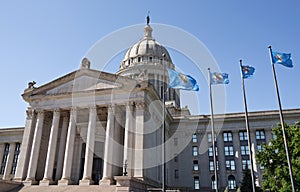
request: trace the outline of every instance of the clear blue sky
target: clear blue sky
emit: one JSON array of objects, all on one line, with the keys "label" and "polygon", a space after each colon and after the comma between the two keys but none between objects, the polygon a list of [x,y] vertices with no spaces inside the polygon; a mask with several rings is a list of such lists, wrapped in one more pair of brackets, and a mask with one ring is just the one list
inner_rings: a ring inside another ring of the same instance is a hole
[{"label": "clear blue sky", "polygon": [[[136,0],[118,1],[114,0],[106,1],[87,1],[55,0],[51,1],[29,0],[26,1],[0,1],[0,45],[1,73],[0,127],[24,126],[27,103],[23,101],[21,95],[29,81],[35,80],[38,86],[48,82],[77,69],[82,58],[93,44],[110,33],[123,27],[144,23],[148,10],[150,10],[151,22],[172,25],[180,28],[192,34],[204,43],[213,55],[222,71],[229,73],[231,83],[226,87],[227,97],[227,112],[244,112],[243,105],[239,64],[239,59],[243,59],[245,63],[255,66],[256,73],[254,78],[246,82],[248,105],[249,111],[278,109],[267,45],[271,45],[277,51],[291,52],[294,64],[293,70],[282,66],[276,66],[283,109],[300,108],[299,75],[300,42],[299,38],[300,30],[300,2],[295,0],[237,1],[206,1],[202,0],[178,1],[170,0],[158,1],[146,1]],[[171,52],[175,65],[179,66],[183,72],[190,74],[198,80],[201,89],[196,95],[199,100],[200,114],[209,114],[209,99],[207,85],[201,73],[196,75],[189,66],[187,60]],[[182,105],[193,106],[195,102],[183,101]],[[117,70],[120,63],[116,58],[113,63]]]}]

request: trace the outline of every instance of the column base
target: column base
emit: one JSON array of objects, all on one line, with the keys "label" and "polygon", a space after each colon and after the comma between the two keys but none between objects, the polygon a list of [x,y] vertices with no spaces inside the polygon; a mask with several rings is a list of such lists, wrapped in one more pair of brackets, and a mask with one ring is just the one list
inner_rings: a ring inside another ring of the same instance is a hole
[{"label": "column base", "polygon": [[32,179],[28,179],[28,178],[24,181],[23,182],[24,186],[29,186],[38,184],[38,181]]},{"label": "column base", "polygon": [[72,184],[72,181],[69,179],[62,179],[58,181],[58,186],[67,186]]},{"label": "column base", "polygon": [[113,180],[112,179],[107,177],[104,177],[100,180],[99,185],[112,185],[113,184]]},{"label": "column base", "polygon": [[79,186],[88,186],[93,184],[95,182],[91,179],[83,179],[79,181]]},{"label": "column base", "polygon": [[39,186],[49,186],[50,184],[54,184],[55,182],[50,179],[44,179],[40,181]]}]

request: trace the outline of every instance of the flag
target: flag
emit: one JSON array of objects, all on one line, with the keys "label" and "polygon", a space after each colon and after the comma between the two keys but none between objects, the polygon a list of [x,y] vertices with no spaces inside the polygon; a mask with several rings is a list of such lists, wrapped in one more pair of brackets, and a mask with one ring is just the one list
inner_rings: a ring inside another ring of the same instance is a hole
[{"label": "flag", "polygon": [[272,63],[275,64],[280,64],[285,66],[288,67],[292,68],[293,66],[291,58],[291,54],[289,53],[284,53],[271,51],[273,52],[271,52],[272,56]]},{"label": "flag", "polygon": [[246,66],[241,66],[242,74],[242,76],[244,79],[253,77],[255,70],[255,68],[251,66],[245,65]]},{"label": "flag", "polygon": [[229,82],[228,74],[226,73],[222,73],[215,72],[211,73],[211,84],[228,84]]},{"label": "flag", "polygon": [[188,90],[199,91],[199,87],[195,79],[189,75],[187,75],[183,74],[171,69],[168,69],[169,79],[169,86],[170,88],[179,89]]}]

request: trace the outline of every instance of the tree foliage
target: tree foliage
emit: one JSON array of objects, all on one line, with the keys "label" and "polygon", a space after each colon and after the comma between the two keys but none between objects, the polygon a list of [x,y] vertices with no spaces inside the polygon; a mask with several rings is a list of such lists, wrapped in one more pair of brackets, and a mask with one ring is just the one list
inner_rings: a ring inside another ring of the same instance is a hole
[{"label": "tree foliage", "polygon": [[241,187],[241,191],[244,192],[252,192],[252,186],[251,171],[248,169],[247,169],[242,173],[244,174],[242,183]]},{"label": "tree foliage", "polygon": [[[263,145],[263,150],[258,153],[256,157],[258,161],[264,168],[263,172],[264,172],[262,180],[262,189],[267,190],[274,192],[288,192],[292,191],[291,183],[288,166],[283,138],[282,133],[281,124],[271,130],[275,137],[275,138],[271,140],[269,144]],[[288,146],[292,167],[296,191],[300,192],[300,122],[290,125],[285,125],[286,135]]]}]

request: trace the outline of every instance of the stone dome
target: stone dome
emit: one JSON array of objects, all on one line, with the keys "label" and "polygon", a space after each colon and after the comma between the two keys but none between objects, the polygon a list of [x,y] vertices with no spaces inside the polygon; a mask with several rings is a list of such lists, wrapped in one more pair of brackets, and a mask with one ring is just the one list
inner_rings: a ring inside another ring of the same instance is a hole
[{"label": "stone dome", "polygon": [[143,64],[161,64],[162,66],[162,61],[169,63],[173,63],[172,62],[171,58],[166,48],[152,38],[152,29],[151,27],[148,23],[144,28],[144,37],[139,41],[130,47],[127,51],[121,64],[120,69],[125,69],[136,65]]}]

